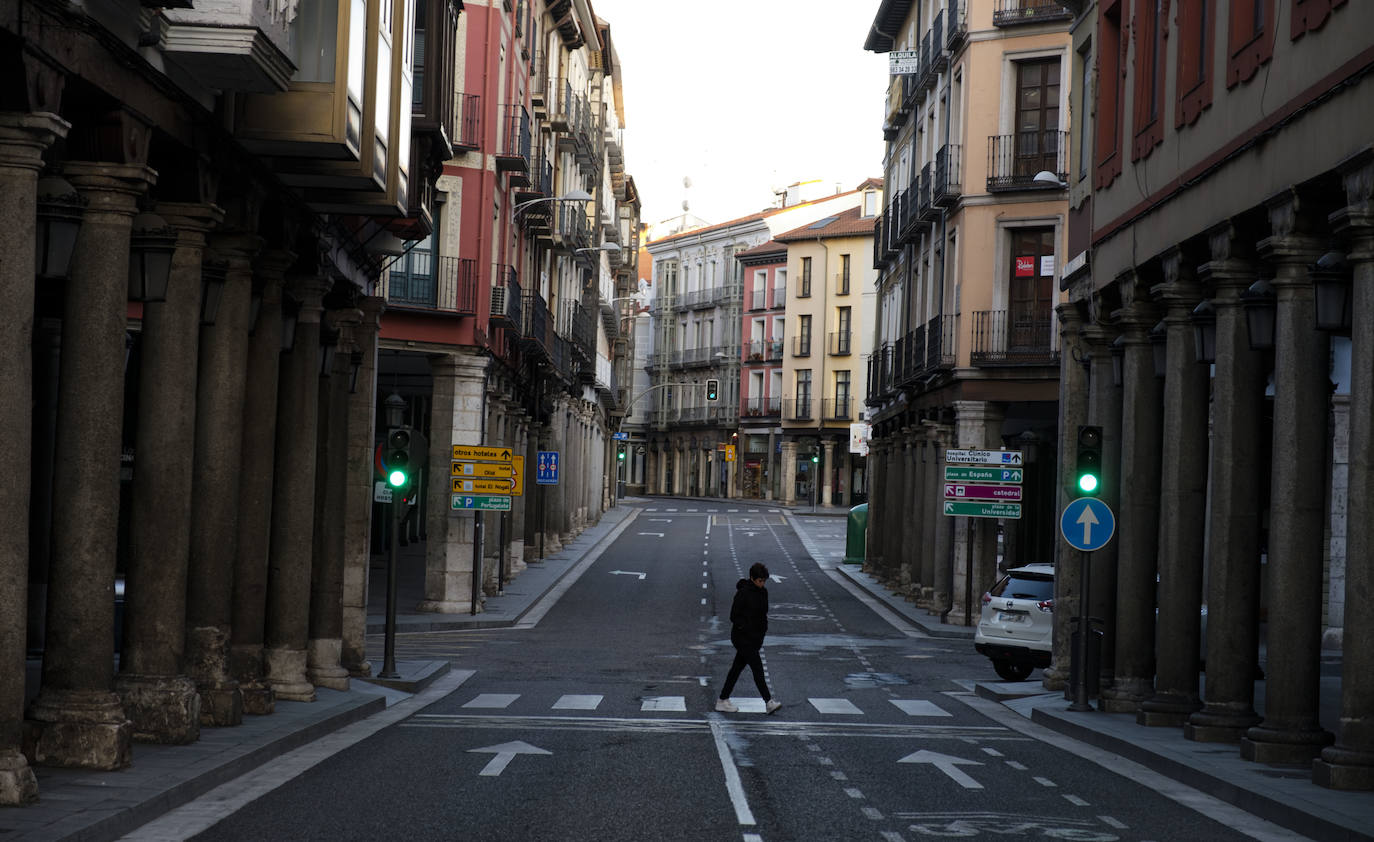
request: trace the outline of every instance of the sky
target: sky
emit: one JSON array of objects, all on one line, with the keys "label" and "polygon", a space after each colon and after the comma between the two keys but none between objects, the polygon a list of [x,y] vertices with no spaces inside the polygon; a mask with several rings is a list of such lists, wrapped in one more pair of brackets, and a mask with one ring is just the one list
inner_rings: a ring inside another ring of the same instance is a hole
[{"label": "sky", "polygon": [[636,182],[642,201],[641,220],[653,224],[681,214],[682,201],[689,201],[691,213],[712,224],[752,214],[773,204],[775,190],[792,183],[817,179],[850,190],[869,177],[880,177],[883,146],[881,130],[888,78],[886,56],[862,48],[879,3],[831,0],[695,0],[686,4],[664,0],[589,0],[596,15],[609,23],[623,78],[626,171]]}]

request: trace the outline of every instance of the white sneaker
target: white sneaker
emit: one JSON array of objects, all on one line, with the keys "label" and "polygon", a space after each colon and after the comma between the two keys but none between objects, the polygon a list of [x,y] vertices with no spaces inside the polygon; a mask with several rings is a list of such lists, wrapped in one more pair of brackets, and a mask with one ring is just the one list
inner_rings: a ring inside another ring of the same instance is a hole
[{"label": "white sneaker", "polygon": [[765,714],[773,714],[782,707],[781,703],[775,699],[770,699],[765,706]]},{"label": "white sneaker", "polygon": [[738,712],[738,708],[727,699],[717,699],[715,706],[715,710],[721,712],[726,712],[731,713]]}]

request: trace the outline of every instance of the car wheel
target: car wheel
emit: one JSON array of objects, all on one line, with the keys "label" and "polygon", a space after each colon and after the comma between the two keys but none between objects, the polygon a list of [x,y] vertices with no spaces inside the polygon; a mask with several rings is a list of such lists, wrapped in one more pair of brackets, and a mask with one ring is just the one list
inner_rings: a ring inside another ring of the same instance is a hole
[{"label": "car wheel", "polygon": [[1018,682],[1026,680],[1034,668],[1028,664],[1013,662],[1006,659],[994,659],[993,665],[996,672],[1003,680],[1011,682]]}]

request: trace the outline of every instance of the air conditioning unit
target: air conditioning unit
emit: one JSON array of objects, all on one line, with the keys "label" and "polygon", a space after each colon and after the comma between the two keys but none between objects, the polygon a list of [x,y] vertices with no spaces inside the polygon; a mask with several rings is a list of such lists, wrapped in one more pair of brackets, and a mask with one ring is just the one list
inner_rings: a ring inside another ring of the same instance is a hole
[{"label": "air conditioning unit", "polygon": [[502,284],[493,287],[491,291],[490,308],[490,317],[492,321],[499,320],[509,321],[507,302],[508,289],[506,285]]}]

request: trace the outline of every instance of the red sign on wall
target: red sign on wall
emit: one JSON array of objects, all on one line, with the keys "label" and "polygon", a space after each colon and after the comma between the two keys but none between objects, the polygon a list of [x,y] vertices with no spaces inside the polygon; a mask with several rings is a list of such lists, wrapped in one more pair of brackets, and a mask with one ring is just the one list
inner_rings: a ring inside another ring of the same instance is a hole
[{"label": "red sign on wall", "polygon": [[1035,274],[1035,260],[1034,256],[1016,257],[1015,272],[1016,277],[1033,277]]}]

